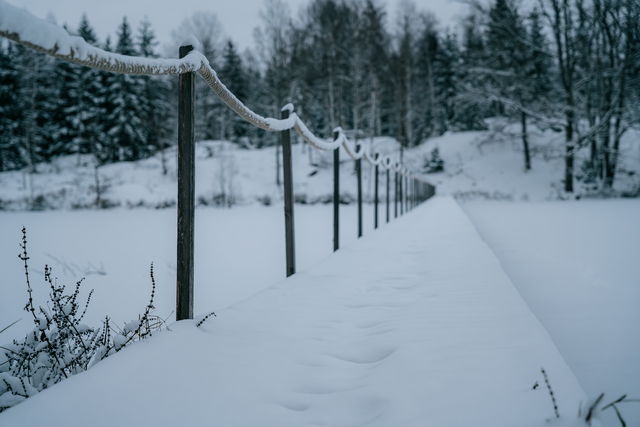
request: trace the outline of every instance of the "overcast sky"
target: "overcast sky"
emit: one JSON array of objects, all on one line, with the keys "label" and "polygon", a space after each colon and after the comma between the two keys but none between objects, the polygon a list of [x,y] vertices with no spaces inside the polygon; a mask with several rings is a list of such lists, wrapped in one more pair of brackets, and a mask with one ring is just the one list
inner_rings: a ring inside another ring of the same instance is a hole
[{"label": "overcast sky", "polygon": [[[145,15],[149,18],[161,43],[165,44],[170,41],[171,31],[178,26],[182,19],[199,10],[207,10],[215,12],[223,25],[225,33],[243,48],[253,47],[253,29],[260,24],[259,12],[265,0],[90,0],[6,0],[11,4],[25,8],[38,17],[44,18],[50,13],[55,17],[58,24],[68,23],[71,27],[76,27],[82,13],[86,12],[100,39],[104,40],[106,35],[114,33],[123,16],[126,15],[135,27]],[[465,8],[458,0],[415,0],[415,4],[421,9],[430,10],[437,16],[443,26],[448,26],[461,16]],[[387,9],[390,14],[389,18],[393,20],[393,14],[401,0],[378,0],[387,4]],[[301,5],[307,4],[307,0],[286,0],[295,14]]]}]

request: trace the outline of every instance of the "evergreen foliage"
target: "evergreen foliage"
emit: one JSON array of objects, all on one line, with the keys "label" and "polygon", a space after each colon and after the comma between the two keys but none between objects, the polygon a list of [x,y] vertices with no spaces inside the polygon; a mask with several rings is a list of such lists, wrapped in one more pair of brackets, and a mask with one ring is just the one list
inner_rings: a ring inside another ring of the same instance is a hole
[{"label": "evergreen foliage", "polygon": [[[499,116],[521,125],[525,170],[532,167],[528,144],[528,123],[565,131],[566,159],[565,190],[573,189],[575,151],[588,147],[592,156],[580,176],[589,176],[601,189],[611,188],[617,172],[621,137],[631,126],[640,126],[640,5],[633,1],[542,0],[527,10],[514,0],[493,0],[485,7],[477,4],[459,26],[446,28],[410,1],[400,3],[396,23],[388,23],[385,4],[374,0],[310,0],[294,18],[284,0],[267,0],[261,13],[262,23],[255,31],[256,49],[240,54],[233,41],[224,38],[220,23],[213,13],[200,11],[184,21],[173,34],[177,45],[193,34],[225,84],[249,107],[265,115],[279,117],[281,106],[293,101],[298,113],[316,134],[329,137],[336,125],[368,137],[383,135],[395,137],[408,147],[448,131],[486,129],[487,119]],[[99,163],[143,158],[170,146],[175,140],[175,100],[176,78],[120,75],[87,69],[55,60],[8,42],[0,43],[0,171],[24,167],[36,173],[37,163],[62,154],[93,154]],[[245,123],[222,104],[201,79],[196,79],[196,139],[227,139],[249,147],[277,144],[277,134],[260,131]],[[142,21],[134,34],[125,17],[119,26],[114,47],[108,39],[101,44],[85,15],[74,32],[94,44],[128,55],[157,56],[155,36],[150,22]]]}]

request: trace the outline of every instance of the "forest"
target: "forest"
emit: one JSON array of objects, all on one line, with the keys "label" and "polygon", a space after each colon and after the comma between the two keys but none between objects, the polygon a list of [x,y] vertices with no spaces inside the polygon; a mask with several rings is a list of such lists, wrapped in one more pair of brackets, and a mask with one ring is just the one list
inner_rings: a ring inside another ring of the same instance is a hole
[{"label": "forest", "polygon": [[[261,15],[261,25],[255,29],[255,47],[240,52],[233,40],[226,38],[214,12],[200,12],[184,20],[173,32],[174,48],[161,48],[148,19],[134,25],[124,16],[113,39],[100,40],[86,15],[75,25],[64,26],[68,31],[105,50],[146,57],[177,56],[177,45],[191,35],[229,89],[253,110],[276,118],[282,106],[292,101],[298,114],[319,134],[329,137],[337,125],[359,137],[392,136],[404,147],[412,147],[444,132],[485,129],[489,118],[502,116],[520,127],[524,171],[532,167],[528,136],[532,126],[562,134],[565,192],[573,192],[576,176],[596,182],[603,189],[611,188],[615,182],[621,138],[629,129],[640,126],[640,3],[636,0],[540,0],[526,4],[511,0],[469,2],[468,15],[454,23],[441,23],[426,9],[406,0],[391,19],[385,4],[372,0],[311,0],[300,11],[291,11],[283,0],[266,0]],[[176,144],[176,78],[113,74],[85,68],[49,57],[4,40],[0,45],[0,171],[24,168],[37,174],[38,163],[63,155],[92,155],[97,165],[145,158]],[[198,79],[196,85],[196,140],[223,139],[251,148],[277,144],[277,136],[254,128],[235,115]],[[581,149],[588,154],[583,162],[575,157]]]}]

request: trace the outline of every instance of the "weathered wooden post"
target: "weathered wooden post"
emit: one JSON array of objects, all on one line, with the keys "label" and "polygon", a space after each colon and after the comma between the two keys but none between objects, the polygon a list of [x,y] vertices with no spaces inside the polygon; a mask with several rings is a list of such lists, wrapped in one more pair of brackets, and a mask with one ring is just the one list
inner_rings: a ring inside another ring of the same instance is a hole
[{"label": "weathered wooden post", "polygon": [[415,178],[413,178],[412,183],[412,209],[416,207],[416,189],[417,179]]},{"label": "weathered wooden post", "polygon": [[386,223],[389,223],[390,219],[390,172],[389,167],[387,167],[386,172]]},{"label": "weathered wooden post", "polygon": [[394,218],[398,218],[398,198],[399,194],[398,192],[399,184],[398,180],[399,172],[395,170],[394,181],[394,189],[395,187],[394,194]]},{"label": "weathered wooden post", "polygon": [[[295,274],[295,250],[293,193],[292,170],[291,135],[290,130],[285,130],[281,132],[281,142],[283,154],[283,173],[284,195],[285,236],[286,250],[286,276],[288,277]],[[286,105],[281,111],[281,119],[287,119],[290,114],[290,105]]]},{"label": "weathered wooden post", "polygon": [[[379,166],[377,162],[374,167],[374,229],[378,229],[378,218],[379,186]],[[378,153],[375,158],[375,161],[378,162],[380,156]]]},{"label": "weathered wooden post", "polygon": [[399,175],[399,192],[400,192],[399,196],[399,200],[400,208],[399,206],[400,211],[400,215],[404,215],[404,178],[405,178],[403,173]]},{"label": "weathered wooden post", "polygon": [[[333,191],[333,250],[336,251],[339,249],[339,215],[340,193],[340,186],[339,182],[340,174],[340,152],[339,154],[340,146],[334,149],[333,158],[333,184],[334,182]],[[335,141],[339,137],[339,133],[335,130],[333,136]]]},{"label": "weathered wooden post", "polygon": [[406,212],[408,211],[409,191],[409,181],[408,174],[405,174],[404,177],[404,207],[405,205],[404,210]]},{"label": "weathered wooden post", "polygon": [[[178,144],[177,153],[178,175],[177,216],[177,267],[176,320],[193,319],[194,272],[194,247],[195,157],[194,126],[195,95],[194,90],[194,72],[189,72],[178,75]],[[194,47],[190,45],[186,45],[179,48],[179,57],[183,59]]]},{"label": "weathered wooden post", "polygon": [[[357,199],[358,221],[358,238],[362,237],[363,233],[362,216],[362,158],[358,158],[356,161],[357,186]],[[362,146],[358,151],[362,150]]]}]

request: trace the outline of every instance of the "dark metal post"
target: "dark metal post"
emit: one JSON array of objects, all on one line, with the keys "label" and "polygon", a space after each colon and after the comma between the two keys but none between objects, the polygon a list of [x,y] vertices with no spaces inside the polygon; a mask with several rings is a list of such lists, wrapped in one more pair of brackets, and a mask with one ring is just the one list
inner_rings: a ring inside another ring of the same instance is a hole
[{"label": "dark metal post", "polygon": [[[333,250],[336,251],[339,249],[339,215],[340,193],[340,187],[339,183],[340,173],[340,156],[339,152],[340,148],[339,147],[334,150],[333,157],[333,179],[334,183],[333,194]],[[334,141],[339,136],[338,132],[334,132]]]},{"label": "dark metal post", "polygon": [[[295,274],[295,250],[294,219],[292,169],[291,140],[291,134],[290,130],[281,131],[281,142],[283,154],[283,172],[284,194],[285,233],[286,247],[286,277]],[[281,119],[287,119],[290,113],[289,109],[286,108],[281,111]]]},{"label": "dark metal post", "polygon": [[362,158],[356,159],[357,188],[357,198],[358,220],[358,238],[362,237],[363,233],[362,216]]},{"label": "dark metal post", "polygon": [[[177,267],[176,320],[193,319],[194,270],[194,240],[195,162],[194,123],[195,97],[194,88],[194,72],[180,74],[178,80],[178,146],[177,150],[178,176],[177,217]],[[182,58],[194,49],[192,45],[187,45],[179,47],[179,57]]]},{"label": "dark metal post", "polygon": [[[379,192],[379,167],[377,163],[374,167],[374,229],[378,229],[378,212]],[[376,157],[376,161],[379,159]]]},{"label": "dark metal post", "polygon": [[390,172],[388,168],[386,170],[386,222],[387,224],[390,220]]}]

